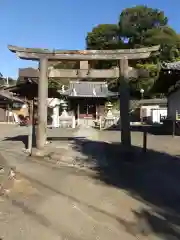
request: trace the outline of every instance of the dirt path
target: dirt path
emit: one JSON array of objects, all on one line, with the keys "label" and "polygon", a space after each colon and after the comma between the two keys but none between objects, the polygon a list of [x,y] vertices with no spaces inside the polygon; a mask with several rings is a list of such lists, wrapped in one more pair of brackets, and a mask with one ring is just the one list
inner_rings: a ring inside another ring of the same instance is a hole
[{"label": "dirt path", "polygon": [[[101,136],[95,131],[85,129],[81,129],[78,133],[71,135],[78,137],[74,143],[75,149],[81,157],[84,154],[91,163],[94,158],[97,164],[94,174],[75,168],[71,168],[63,165],[59,168],[51,167],[40,162],[30,161],[21,150],[22,144],[9,141],[0,143],[1,154],[5,157],[7,165],[16,167],[17,174],[12,184],[7,186],[7,193],[1,198],[0,207],[0,211],[3,217],[2,224],[0,219],[0,232],[4,238],[9,240],[20,239],[63,239],[85,239],[89,240],[94,239],[104,240],[115,239],[125,239],[129,240],[140,239],[163,239],[168,240],[175,235],[174,239],[179,239],[179,234],[176,228],[178,224],[172,221],[172,216],[178,218],[178,213],[179,209],[175,207],[175,201],[178,203],[180,189],[176,187],[179,179],[178,165],[169,165],[169,156],[165,158],[162,154],[154,153],[146,156],[155,159],[159,159],[163,160],[163,168],[161,160],[161,172],[159,167],[152,164],[133,165],[124,163],[120,161],[116,162],[119,157],[117,148],[113,147],[109,144],[105,146],[97,142],[103,139],[112,140],[114,136],[107,135]],[[69,150],[67,146],[67,136],[63,136],[66,140],[57,141],[56,145],[61,145],[61,152],[64,141],[65,154]],[[108,168],[101,163],[105,157],[111,164]],[[12,232],[9,227],[14,218],[15,222]],[[168,207],[172,209],[165,214],[161,213]],[[79,138],[89,138],[84,142],[79,140]],[[171,214],[173,209],[176,210],[176,215]],[[168,220],[164,220],[167,216],[168,212]],[[157,228],[153,229],[154,224]]]}]

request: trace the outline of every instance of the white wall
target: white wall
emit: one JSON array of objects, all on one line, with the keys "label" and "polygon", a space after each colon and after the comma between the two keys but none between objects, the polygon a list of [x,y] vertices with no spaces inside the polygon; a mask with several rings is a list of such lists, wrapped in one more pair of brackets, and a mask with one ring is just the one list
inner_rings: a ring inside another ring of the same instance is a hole
[{"label": "white wall", "polygon": [[180,115],[180,89],[172,93],[168,96],[168,117],[172,119],[175,119],[176,117],[176,112],[177,110]]},{"label": "white wall", "polygon": [[141,108],[142,116],[145,117],[151,117],[151,110],[154,109],[155,109],[159,108],[159,105],[149,105],[147,106],[142,106]]},{"label": "white wall", "polygon": [[154,123],[160,123],[161,121],[161,117],[165,117],[166,119],[167,115],[167,108],[160,108],[156,109],[152,109],[151,112],[151,121]]}]

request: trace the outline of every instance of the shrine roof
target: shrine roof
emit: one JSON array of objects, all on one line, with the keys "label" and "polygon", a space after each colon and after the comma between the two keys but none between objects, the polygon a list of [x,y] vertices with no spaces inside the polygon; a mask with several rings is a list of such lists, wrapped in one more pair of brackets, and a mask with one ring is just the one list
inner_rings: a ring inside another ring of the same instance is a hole
[{"label": "shrine roof", "polygon": [[162,69],[167,70],[176,70],[180,71],[180,61],[176,61],[178,62],[167,63],[163,63],[162,65]]},{"label": "shrine roof", "polygon": [[[14,86],[6,87],[6,91],[7,89],[8,91],[16,94],[20,96],[25,97],[30,100],[31,99],[38,96],[38,78],[34,78],[22,77],[22,80],[21,77],[19,81],[16,86],[15,84]],[[48,90],[48,96],[51,97],[59,97],[60,94],[58,92],[55,88],[51,87],[49,87]]]},{"label": "shrine roof", "polygon": [[67,90],[63,90],[63,89],[58,92],[62,95],[64,95],[70,97],[80,97],[102,98],[113,97],[117,97],[118,95],[118,93],[112,92],[108,90],[108,86],[106,82],[102,82],[80,81],[71,81],[68,89]]},{"label": "shrine roof", "polygon": [[15,96],[12,95],[14,94],[6,90],[0,90],[0,98],[1,98],[12,101],[21,103],[25,102],[23,100]]}]

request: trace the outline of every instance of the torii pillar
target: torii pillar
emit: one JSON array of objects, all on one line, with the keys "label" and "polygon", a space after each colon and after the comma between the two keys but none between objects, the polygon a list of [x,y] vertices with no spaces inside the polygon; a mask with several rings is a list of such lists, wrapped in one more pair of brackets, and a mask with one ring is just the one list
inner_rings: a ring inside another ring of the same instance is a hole
[{"label": "torii pillar", "polygon": [[36,146],[38,150],[42,151],[46,143],[47,135],[46,130],[47,132],[47,108],[48,90],[48,59],[45,57],[41,57],[39,61],[40,63],[40,70],[38,88],[38,122],[36,134]]},{"label": "torii pillar", "polygon": [[120,96],[120,110],[121,128],[121,143],[125,149],[126,150],[128,151],[128,149],[131,145],[131,139],[130,124],[129,105],[130,96],[129,85],[129,80],[128,71],[129,73],[128,61],[127,57],[124,57],[124,58],[120,60],[120,65],[119,63],[120,69],[120,85],[121,85],[119,90]]}]

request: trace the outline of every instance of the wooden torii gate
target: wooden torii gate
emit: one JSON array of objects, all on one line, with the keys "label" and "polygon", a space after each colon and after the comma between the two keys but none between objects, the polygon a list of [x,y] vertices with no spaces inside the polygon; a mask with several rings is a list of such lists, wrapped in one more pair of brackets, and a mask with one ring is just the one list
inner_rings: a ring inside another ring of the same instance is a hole
[{"label": "wooden torii gate", "polygon": [[[149,57],[152,52],[158,52],[160,46],[156,46],[145,48],[134,49],[112,50],[70,50],[66,51],[60,50],[55,50],[51,51],[47,49],[32,48],[28,48],[20,47],[9,45],[8,47],[11,52],[16,53],[17,56],[22,59],[29,60],[39,61],[40,70],[39,73],[38,96],[38,122],[36,138],[36,145],[38,151],[42,153],[45,145],[47,136],[46,132],[47,128],[47,109],[48,87],[48,77],[55,78],[92,78],[121,78],[120,95],[120,106],[121,128],[121,141],[125,148],[129,148],[131,145],[130,129],[129,108],[129,92],[128,79],[130,75],[134,75],[135,73],[129,70],[128,63],[128,59],[144,59]],[[117,60],[119,63],[117,68],[105,70],[94,69],[90,68],[90,65],[88,61],[92,61],[95,60]],[[48,61],[80,61],[80,69],[56,69],[48,68]]]}]

